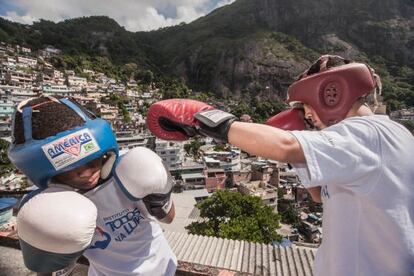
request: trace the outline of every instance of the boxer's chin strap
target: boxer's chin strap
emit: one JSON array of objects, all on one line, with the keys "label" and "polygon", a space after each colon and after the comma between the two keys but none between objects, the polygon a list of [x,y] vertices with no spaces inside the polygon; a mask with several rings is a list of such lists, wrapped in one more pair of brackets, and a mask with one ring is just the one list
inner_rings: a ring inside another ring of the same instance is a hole
[{"label": "boxer's chin strap", "polygon": [[23,124],[25,143],[30,142],[33,140],[32,133],[32,108],[30,107],[25,107],[23,108],[22,117]]},{"label": "boxer's chin strap", "polygon": [[382,83],[380,78],[378,74],[376,74],[373,68],[369,67],[376,84],[376,86],[373,93],[373,102],[374,100],[373,112],[375,113],[379,106],[378,98],[379,97],[377,96],[382,94]]},{"label": "boxer's chin strap", "polygon": [[108,159],[106,160],[105,164],[103,164],[101,171],[101,179],[105,180],[106,179],[109,177],[112,171],[112,169],[116,161],[116,154],[113,152],[112,151],[105,153],[108,155]]}]

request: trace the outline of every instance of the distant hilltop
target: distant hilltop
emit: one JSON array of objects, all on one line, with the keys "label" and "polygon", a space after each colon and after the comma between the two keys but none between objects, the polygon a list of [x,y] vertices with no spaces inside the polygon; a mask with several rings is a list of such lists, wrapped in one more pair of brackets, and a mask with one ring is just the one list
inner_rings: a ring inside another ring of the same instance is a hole
[{"label": "distant hilltop", "polygon": [[403,106],[414,106],[414,4],[413,0],[383,0],[379,1],[357,0],[344,1],[336,0],[307,1],[253,0],[237,0],[233,4],[219,8],[211,13],[188,24],[182,24],[149,32],[128,32],[112,19],[104,16],[97,16],[72,19],[57,23],[41,20],[31,25],[18,24],[0,18],[0,41],[18,44],[36,49],[42,49],[49,44],[61,50],[63,55],[107,56],[114,64],[121,65],[134,62],[139,67],[161,75],[181,78],[190,88],[201,91],[210,91],[221,97],[262,97],[284,100],[287,86],[314,60],[323,53],[338,54],[348,58],[369,62],[383,78],[384,90],[384,100],[394,109]]}]

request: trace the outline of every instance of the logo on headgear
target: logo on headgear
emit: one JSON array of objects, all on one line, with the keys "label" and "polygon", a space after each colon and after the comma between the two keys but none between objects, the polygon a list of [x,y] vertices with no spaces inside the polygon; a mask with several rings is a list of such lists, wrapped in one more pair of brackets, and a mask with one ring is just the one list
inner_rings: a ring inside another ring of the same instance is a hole
[{"label": "logo on headgear", "polygon": [[52,159],[64,152],[77,156],[80,154],[81,146],[83,144],[90,142],[92,139],[89,133],[85,131],[85,133],[70,135],[62,140],[62,139],[54,143],[53,142],[53,147],[48,148],[48,153]]},{"label": "logo on headgear", "polygon": [[89,129],[82,129],[61,138],[43,146],[42,148],[48,159],[55,168],[57,170],[63,168],[100,150],[99,146]]}]

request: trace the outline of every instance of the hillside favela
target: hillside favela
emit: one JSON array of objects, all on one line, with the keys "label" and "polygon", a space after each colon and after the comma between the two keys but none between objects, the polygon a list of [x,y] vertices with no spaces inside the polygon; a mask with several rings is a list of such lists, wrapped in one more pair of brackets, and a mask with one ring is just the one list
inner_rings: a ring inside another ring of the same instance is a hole
[{"label": "hillside favela", "polygon": [[307,1],[256,0],[215,1],[124,1],[102,1],[73,1],[73,7],[62,1],[34,1],[33,6],[26,2],[5,0],[0,9],[0,275],[151,275],[229,275],[414,275],[414,16],[414,2],[410,0],[347,1],[333,0]]}]

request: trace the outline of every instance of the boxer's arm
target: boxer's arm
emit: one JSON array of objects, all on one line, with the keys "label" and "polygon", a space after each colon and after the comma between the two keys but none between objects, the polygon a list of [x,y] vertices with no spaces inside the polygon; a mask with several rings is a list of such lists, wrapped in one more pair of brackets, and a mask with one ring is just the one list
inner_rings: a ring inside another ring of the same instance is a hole
[{"label": "boxer's arm", "polygon": [[236,122],[231,124],[228,136],[230,143],[238,147],[251,154],[278,161],[288,163],[304,163],[306,162],[303,150],[295,137],[287,131],[267,125],[250,123]]}]

